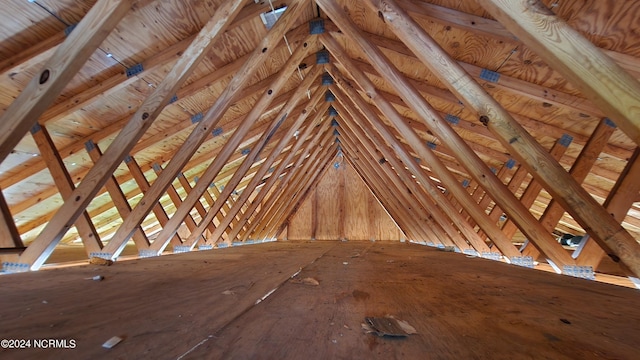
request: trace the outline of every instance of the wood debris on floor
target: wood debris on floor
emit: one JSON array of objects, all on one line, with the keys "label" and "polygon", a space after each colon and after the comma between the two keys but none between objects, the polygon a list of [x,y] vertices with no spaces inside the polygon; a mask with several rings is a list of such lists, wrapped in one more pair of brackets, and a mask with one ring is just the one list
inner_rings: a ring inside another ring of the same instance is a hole
[{"label": "wood debris on floor", "polygon": [[375,334],[379,336],[398,337],[406,337],[409,335],[417,333],[414,327],[413,327],[406,321],[396,319],[392,316],[387,316],[385,317],[366,317],[362,327],[366,332]]}]

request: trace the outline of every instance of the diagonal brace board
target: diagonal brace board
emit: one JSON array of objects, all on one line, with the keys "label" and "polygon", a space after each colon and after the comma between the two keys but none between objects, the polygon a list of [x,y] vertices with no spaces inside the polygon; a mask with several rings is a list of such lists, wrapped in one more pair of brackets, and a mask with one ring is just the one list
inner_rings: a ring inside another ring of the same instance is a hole
[{"label": "diagonal brace board", "polygon": [[[205,225],[209,223],[240,182],[242,178],[277,129],[288,117],[289,113],[293,110],[297,103],[307,91],[310,86],[320,73],[321,67],[314,67],[284,106],[279,112],[254,146],[249,152],[243,162],[226,185],[216,203],[209,210],[207,215],[200,224],[197,232],[191,234],[187,241],[190,246],[195,246],[195,239],[200,236]],[[203,175],[204,181],[212,180],[222,168],[232,153],[253,124],[270,104],[274,97],[282,88],[291,74],[298,65],[300,60],[307,54],[310,44],[316,44],[315,40],[308,38],[304,46],[299,46],[287,62],[282,68],[278,77],[253,107],[244,122],[227,142],[224,148]],[[215,241],[221,234],[211,236]]]},{"label": "diagonal brace board", "polygon": [[[336,80],[337,85],[360,110],[364,116],[377,132],[392,148],[405,165],[418,180],[424,189],[438,206],[449,218],[460,230],[473,247],[480,252],[489,252],[488,248],[475,232],[461,216],[453,206],[437,188],[416,162],[403,148],[395,137],[376,115],[371,108],[354,89],[349,86],[349,82],[334,67],[329,70]],[[409,132],[407,127],[402,125],[403,123],[399,115],[385,99],[381,97],[376,103],[386,116],[406,135],[408,135],[409,143],[421,148],[416,150],[421,155],[428,153],[424,160],[430,160],[429,156],[436,156],[421,142],[416,140],[417,136],[413,133]],[[372,85],[363,74],[352,67],[349,60],[344,57],[340,56],[343,65],[347,67],[356,78],[356,82],[363,88],[372,89]],[[344,55],[336,43],[328,37],[324,40],[331,52]],[[500,242],[496,235],[495,240],[505,253],[509,255],[509,246]],[[511,256],[516,256],[516,252],[512,251]],[[393,158],[389,156],[388,160],[393,162]],[[433,165],[434,161],[429,161],[429,165]],[[481,213],[477,210],[475,214]]]},{"label": "diagonal brace board", "polygon": [[[422,142],[417,135],[403,120],[395,109],[384,97],[380,96],[372,82],[357,68],[334,38],[324,34],[321,39],[326,46],[339,58],[341,63],[352,75],[357,77],[356,81],[368,96],[373,99],[382,112],[389,118],[398,130],[409,142],[417,153],[430,164],[432,171],[436,171],[442,180],[449,182],[452,190],[456,192],[458,199],[466,204],[468,212],[473,214],[476,220],[487,234],[491,234],[491,239],[507,257],[519,256],[519,253],[504,236],[495,225],[485,220],[486,215],[469,196],[465,189],[461,186],[431,149]],[[339,87],[355,102],[363,101],[359,95],[345,83]],[[416,176],[422,176],[423,172],[412,159],[402,159],[405,163]],[[466,221],[455,224],[462,226],[460,229],[468,240],[477,238],[477,234],[470,229],[466,228]],[[448,201],[438,201],[444,206],[443,210],[447,211],[450,218],[457,218],[457,212]],[[433,187],[425,187],[432,197],[439,198],[443,194]],[[384,132],[379,132],[388,142],[395,141],[389,134],[385,134],[381,125],[379,129]],[[425,178],[420,182],[425,186],[432,184],[430,180]],[[364,112],[371,107],[363,105],[359,108]],[[372,111],[370,115],[364,116],[370,119],[376,119]],[[334,67],[335,78],[340,75]],[[399,156],[403,153],[396,151]]]},{"label": "diagonal brace board", "polygon": [[[364,128],[368,122],[363,117],[358,115],[356,110],[346,101],[342,101],[342,96],[338,96],[339,101],[346,109],[351,116],[352,122],[345,118],[345,125],[353,134],[353,143],[363,145],[369,154],[367,158],[376,157],[373,149],[379,150],[381,154],[390,165],[390,167],[384,166],[383,173],[388,174],[387,178],[392,177],[391,182],[396,178],[402,181],[402,186],[396,186],[406,195],[414,199],[407,204],[417,201],[429,215],[428,221],[436,221],[432,228],[436,232],[445,231],[440,235],[436,236],[432,241],[437,242],[441,242],[445,245],[453,245],[454,242],[459,247],[464,249],[469,247],[464,239],[453,227],[450,220],[446,216],[436,205],[437,203],[428,199],[425,192],[419,188],[417,183],[411,176],[415,176],[406,167],[393,153],[394,148],[402,152],[400,145],[395,142],[391,143],[391,149],[387,146],[382,137],[378,136],[376,132],[368,131]],[[490,251],[488,247],[482,242],[475,242],[476,246],[480,247],[479,251]],[[406,159],[411,159],[406,153],[402,156]],[[354,145],[357,149],[362,146]],[[462,219],[457,222],[453,223],[462,223]],[[350,136],[345,133],[345,137]],[[413,216],[407,219],[413,219]],[[390,168],[394,168],[395,172]]]},{"label": "diagonal brace board", "polygon": [[[120,216],[124,219],[129,215],[131,208],[114,175],[112,175],[106,182],[105,186]],[[149,241],[141,227],[138,227],[133,237],[134,242],[138,250],[142,250],[148,248],[149,244]],[[98,145],[92,141],[86,143],[86,149],[92,161],[96,163],[102,155],[102,153]]]},{"label": "diagonal brace board", "polygon": [[[532,179],[527,186],[524,192],[520,197],[520,201],[526,208],[530,208],[537,198],[542,189],[542,185],[534,179]],[[564,135],[555,142],[549,152],[552,158],[559,160],[564,155],[568,148],[570,142],[568,136]],[[502,228],[506,236],[512,238],[517,231],[517,227],[511,219],[507,219]],[[524,166],[519,169],[523,174],[527,174],[527,170]],[[516,186],[514,186],[514,193],[520,187],[520,183]],[[521,177],[524,181],[524,176]]]},{"label": "diagonal brace board", "polygon": [[[260,213],[256,215],[250,228],[242,237],[242,241],[245,241],[250,234],[258,237],[256,238],[267,238],[272,229],[283,224],[286,218],[285,214],[295,202],[299,193],[306,189],[308,176],[317,170],[317,166],[323,161],[328,160],[328,158],[320,160],[320,157],[325,157],[330,156],[328,149],[332,135],[328,131],[323,134],[319,143],[320,146],[310,151],[305,152],[300,155],[296,163],[280,181],[276,189],[264,203]],[[293,186],[287,186],[290,184],[296,184]]]},{"label": "diagonal brace board", "polygon": [[10,248],[23,249],[24,245],[21,239],[17,229],[15,225],[14,220],[8,205],[0,189],[0,247],[5,248]]},{"label": "diagonal brace board", "polygon": [[[397,196],[396,192],[392,191],[393,186],[388,185],[388,181],[397,181],[395,174],[391,175],[386,172],[381,173],[372,169],[374,165],[358,156],[358,147],[346,139],[342,142],[346,157],[346,161],[350,164],[361,179],[372,193],[377,201],[382,204],[394,223],[407,235],[414,239],[432,239],[440,243],[453,246],[453,242],[447,238],[436,236],[438,227],[433,224],[428,223],[427,226],[416,216],[414,211],[403,206],[398,200],[403,199],[408,199],[407,194],[402,191],[403,195]],[[401,191],[396,184],[395,189]]]},{"label": "diagonal brace board", "polygon": [[[299,173],[303,176],[299,190],[292,196],[287,199],[287,205],[282,210],[272,214],[268,219],[272,219],[271,225],[265,228],[260,237],[264,239],[274,238],[283,231],[287,221],[302,203],[311,191],[319,182],[325,169],[331,164],[331,159],[337,154],[336,146],[332,144],[325,146],[322,150],[324,153],[324,157],[310,157],[308,162],[313,164],[308,171]],[[283,200],[282,193],[280,199]]]},{"label": "diagonal brace board", "polygon": [[[640,178],[640,147],[637,147],[606,199],[603,205],[615,220],[622,222],[637,198],[640,188],[640,181],[637,179]],[[578,265],[591,265],[596,269],[605,254],[601,247],[590,238],[589,238],[580,252],[574,254],[577,258]]]},{"label": "diagonal brace board", "polygon": [[[299,156],[294,165],[283,178],[273,178],[280,181],[272,193],[265,201],[260,211],[254,218],[249,228],[243,235],[241,239],[244,242],[249,236],[254,235],[260,237],[265,238],[266,229],[277,226],[284,221],[283,216],[285,209],[293,203],[295,195],[303,189],[305,184],[304,177],[313,169],[314,161],[317,165],[318,154],[323,153],[327,154],[328,143],[332,136],[329,131],[323,132],[319,130],[311,141],[315,145],[319,139],[319,146],[312,149],[307,149]],[[292,186],[286,186],[289,184],[295,184]]]},{"label": "diagonal brace board", "polygon": [[[127,156],[125,159],[125,163],[135,182],[143,194],[149,190],[150,185],[141,167],[133,156]],[[152,210],[155,217],[162,227],[164,226],[169,219],[165,210],[161,202],[159,200],[154,206]],[[183,240],[176,234],[172,240],[176,244],[181,244]],[[148,249],[149,245],[148,243],[144,248],[144,250]],[[131,211],[129,210],[129,216]],[[103,251],[103,253],[107,253]]]},{"label": "diagonal brace board", "polygon": [[[185,200],[184,205],[177,210],[172,219],[161,232],[152,246],[153,250],[160,252],[166,247],[166,237],[176,230],[175,226],[190,209],[206,189],[206,184],[212,182],[221,170],[252,126],[277,95],[301,59],[305,57],[310,43],[316,43],[308,37],[303,45],[299,46],[282,69],[277,77],[254,106],[243,122],[234,132],[230,139],[226,142],[223,148],[202,175],[201,179],[202,183],[196,186],[192,192]],[[231,181],[227,184],[195,231],[186,239],[186,246],[194,247],[204,231],[205,227],[210,223],[229,197],[237,184],[230,183],[240,179],[234,174]],[[250,153],[256,155],[264,145],[267,137],[271,130],[267,129],[263,134],[260,142],[253,147]],[[254,162],[249,160],[249,155],[240,167],[246,170]],[[283,120],[287,117],[288,111],[281,112],[273,123],[279,119]],[[307,78],[313,80],[313,76]],[[242,170],[238,169],[236,173]]]},{"label": "diagonal brace board", "polygon": [[[174,204],[177,209],[182,204],[182,200],[175,187],[171,183],[167,188],[167,193],[169,197]],[[189,230],[189,231],[193,231],[197,226],[191,214],[187,214],[187,216],[183,220]],[[159,176],[163,171],[161,164],[154,164],[153,167],[154,172]]]},{"label": "diagonal brace board", "polygon": [[[294,157],[312,130],[316,121],[323,116],[322,113],[328,109],[328,103],[324,106],[321,106],[312,123],[308,125],[300,136],[298,140],[285,158],[278,166],[269,177],[260,193],[257,196],[251,203],[240,219],[237,226],[229,233],[229,240],[232,241],[238,237],[239,233],[246,225],[250,216],[254,214],[258,207],[284,171],[290,162]],[[307,152],[310,151],[310,147],[315,144],[313,141],[309,141],[307,148],[304,149],[300,157]],[[316,135],[316,140],[319,139],[320,133],[319,131]],[[289,172],[294,171],[295,165],[294,165]],[[213,241],[217,241],[219,239],[213,239]]]},{"label": "diagonal brace board", "polygon": [[[383,204],[392,219],[402,229],[407,231],[413,239],[427,239],[449,245],[454,245],[450,238],[442,233],[438,224],[432,222],[431,216],[433,207],[420,206],[416,205],[415,194],[406,189],[411,185],[406,185],[403,178],[389,167],[374,160],[371,154],[373,148],[369,145],[369,140],[359,139],[357,134],[351,130],[345,128],[348,124],[349,120],[341,116],[344,120],[341,124],[341,129],[345,130],[341,135],[341,146],[345,153],[346,161],[351,165],[374,195],[377,201]],[[459,237],[460,245],[466,248],[470,246]]]},{"label": "diagonal brace board", "polygon": [[[596,162],[599,155],[615,130],[615,126],[607,118],[603,118],[596,127],[590,139],[584,147],[571,168],[569,172],[575,179],[578,183],[582,184],[593,166]],[[556,226],[563,216],[565,211],[555,200],[551,199],[540,219],[540,221],[547,230],[552,231],[556,228]],[[531,249],[527,255],[532,256],[535,260],[539,254]]]},{"label": "diagonal brace board", "polygon": [[[311,112],[323,94],[322,91],[317,89],[305,108],[294,122],[293,124],[281,139],[262,165],[258,171],[253,177],[248,185],[237,200],[236,204],[231,209],[231,211],[212,234],[211,239],[215,243],[229,225],[233,219],[240,210],[242,205],[249,199],[251,193],[266,174],[278,155],[292,138],[293,134],[304,121]],[[313,76],[314,80],[319,74],[321,67],[317,67],[316,74],[308,74],[307,78]],[[238,168],[237,172],[241,171]]]},{"label": "diagonal brace board", "polygon": [[[31,130],[32,136],[40,152],[43,159],[47,164],[51,175],[58,189],[60,194],[63,198],[69,196],[75,188],[72,179],[65,166],[46,127],[40,126],[37,122]],[[103,245],[87,211],[84,211],[75,223],[76,228],[85,248],[87,255],[101,251]]]}]

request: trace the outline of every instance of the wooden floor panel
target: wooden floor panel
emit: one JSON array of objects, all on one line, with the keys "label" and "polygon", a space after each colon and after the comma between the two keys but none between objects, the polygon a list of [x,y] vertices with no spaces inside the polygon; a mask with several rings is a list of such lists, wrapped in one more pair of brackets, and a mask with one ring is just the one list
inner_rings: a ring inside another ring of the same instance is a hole
[{"label": "wooden floor panel", "polygon": [[[1,350],[0,358],[38,358],[282,359],[635,359],[640,351],[640,293],[636,290],[532,270],[407,243],[347,242],[274,243],[116,263],[113,267],[77,267],[0,277],[0,317],[2,338],[44,338],[75,339],[78,347],[73,350]],[[388,339],[365,333],[361,328],[364,317],[392,315],[413,325],[418,333],[403,339]],[[113,335],[124,336],[124,341],[108,351],[100,345]],[[320,284],[316,286],[298,282],[308,277],[316,279]],[[100,273],[106,277],[101,283],[85,279]],[[255,302],[273,289],[277,289],[260,303]],[[289,277],[301,268],[301,272],[293,279]]]},{"label": "wooden floor panel", "polygon": [[[75,339],[77,345],[76,349],[42,350],[29,349],[15,350],[0,349],[0,359],[29,359],[33,358],[70,359],[175,359],[213,331],[218,330],[247,309],[268,292],[279,285],[301,268],[326,252],[334,244],[328,243],[298,244],[267,243],[256,245],[158,257],[154,258],[119,262],[110,267],[94,266],[69,267],[0,277],[0,337],[4,339]],[[126,339],[110,350],[102,348],[102,344],[113,336],[120,336]],[[106,278],[100,282],[86,279],[99,274]],[[229,289],[234,295],[222,294]]]},{"label": "wooden floor panel", "polygon": [[[263,302],[245,313],[192,352],[185,358],[194,359],[461,359],[576,359],[602,358],[632,359],[640,352],[639,311],[640,299],[638,291],[513,266],[478,258],[470,259],[461,254],[447,253],[410,244],[349,242],[340,244],[301,272],[297,278],[311,277],[319,281],[319,286],[300,284],[290,280]],[[419,333],[404,339],[390,339],[364,333],[360,326],[366,316],[387,316],[408,321]]]}]

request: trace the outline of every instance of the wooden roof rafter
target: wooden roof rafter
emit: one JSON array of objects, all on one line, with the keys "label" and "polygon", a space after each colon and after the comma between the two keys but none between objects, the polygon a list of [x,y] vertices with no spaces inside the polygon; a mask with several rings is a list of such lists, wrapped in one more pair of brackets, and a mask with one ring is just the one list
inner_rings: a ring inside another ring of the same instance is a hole
[{"label": "wooden roof rafter", "polygon": [[[273,172],[264,185],[267,190],[275,189],[274,193],[279,194],[283,192],[284,185],[295,172],[289,171],[282,180],[280,177],[283,173],[285,163],[289,163],[303,144],[303,141],[309,137],[312,130],[316,130],[320,124],[316,125],[316,122],[322,119],[324,113],[328,108],[328,103],[323,106],[320,106],[313,120],[299,134],[300,140],[296,142],[286,159]],[[270,207],[277,196],[271,196],[265,200],[268,192],[263,190],[252,202],[240,219],[240,224],[247,224],[249,221],[249,217],[253,215],[253,222],[255,225],[250,226],[242,237],[242,241],[245,241],[250,234],[264,215],[266,209]],[[319,143],[322,144],[321,135],[328,131],[316,131],[316,133],[308,143],[306,148],[302,150],[296,161],[292,167],[294,169],[300,166],[300,164],[305,158],[307,153],[311,153],[312,148]],[[235,229],[230,232],[229,237],[233,239],[239,236],[240,229]],[[255,212],[264,200],[264,203],[260,212],[256,213]],[[274,184],[279,181],[278,185]]]},{"label": "wooden roof rafter", "polygon": [[[422,206],[427,212],[435,204],[442,208],[431,213],[442,212],[445,214],[440,215],[434,215],[442,227],[446,227],[443,215],[447,216],[451,219],[457,219],[457,213],[443,197],[439,190],[433,185],[431,180],[424,175],[422,170],[413,158],[400,145],[398,141],[372,111],[371,109],[355,91],[347,85],[349,81],[342,78],[341,74],[336,72],[337,69],[333,68],[330,71],[336,80],[336,82],[341,91],[340,95],[344,92],[345,96],[358,108],[363,115],[362,120],[366,119],[387,144],[391,146],[409,170],[416,178],[432,199],[432,203],[425,199],[422,199]],[[470,243],[475,245],[481,253],[489,250],[472,229],[466,226],[466,222],[453,220]],[[339,100],[347,109],[353,119],[360,118],[354,113],[354,109],[349,110],[348,102],[343,102],[343,96],[337,96]],[[396,168],[398,172],[402,166],[393,160],[395,159],[387,152],[385,158],[393,164]],[[327,47],[339,54],[339,49],[329,46]],[[358,72],[352,68],[351,74],[358,76]],[[389,105],[385,105],[381,102],[382,105],[389,110]],[[393,118],[392,112],[387,113]],[[413,191],[415,195],[421,193]],[[344,57],[338,56],[343,61]],[[359,80],[365,80],[361,76]],[[508,249],[504,251],[508,254]],[[516,253],[511,252],[512,256]]]},{"label": "wooden roof rafter", "polygon": [[[244,203],[248,200],[249,196],[272,165],[277,156],[294,137],[293,135],[305,121],[320,100],[324,96],[324,92],[319,88],[309,100],[305,107],[295,119],[293,124],[282,137],[278,143],[271,151],[269,155],[238,200],[239,202]],[[309,73],[303,83],[298,87],[303,93],[292,97],[292,100],[299,100],[299,96],[304,96],[308,87],[308,81],[314,82],[319,78],[321,67],[316,67],[314,72]],[[228,220],[222,222],[211,235],[211,239],[216,239],[221,238],[222,234],[226,230],[230,223]],[[237,205],[232,210],[233,217],[240,210]],[[279,121],[283,121],[287,116],[286,110]],[[266,142],[271,134],[271,130],[269,133],[265,132],[266,137]],[[216,214],[216,209],[210,209],[211,214]],[[245,174],[239,169],[235,174]],[[256,146],[257,152],[261,152]],[[312,126],[307,125],[308,129]]]},{"label": "wooden roof rafter", "polygon": [[[392,219],[398,224],[403,224],[415,222],[417,226],[412,227],[411,233],[418,234],[426,229],[427,235],[418,236],[413,234],[414,239],[425,238],[435,239],[446,246],[457,246],[461,249],[471,248],[451,225],[451,221],[445,218],[441,210],[433,210],[439,204],[426,198],[426,193],[418,187],[416,182],[404,168],[382,141],[375,141],[369,138],[357,124],[366,124],[363,118],[355,113],[355,109],[345,110],[351,117],[343,117],[340,128],[344,130],[340,135],[347,154],[352,153],[357,159],[347,156],[348,160],[356,166],[361,162],[366,162],[359,167],[367,167],[374,172],[368,172],[369,176],[362,179],[370,189],[376,188],[376,198],[388,208]],[[373,144],[378,144],[377,148],[385,160],[394,165],[395,171],[391,167],[380,164]],[[490,251],[483,242],[474,242],[480,251]],[[381,184],[393,184],[395,191],[390,191]],[[376,179],[374,174],[379,174],[380,179]],[[382,167],[382,172],[378,171],[378,166]],[[340,113],[341,107],[336,105]],[[369,183],[377,180],[376,184]],[[349,107],[348,102],[343,105]],[[475,240],[472,235],[470,241]],[[405,153],[404,158],[409,157]],[[384,198],[378,197],[384,194]],[[424,222],[429,226],[423,226]],[[471,231],[466,234],[475,233]],[[363,149],[362,153],[359,149]]]},{"label": "wooden roof rafter", "polygon": [[[331,164],[331,160],[337,152],[332,131],[318,132],[319,144],[314,150],[309,152],[308,158],[300,157],[296,164],[297,172],[291,172],[281,179],[279,185],[284,187],[283,191],[277,191],[264,202],[270,206],[266,206],[256,216],[248,230],[242,237],[242,241],[246,241],[249,236],[260,239],[268,239],[277,236],[282,230],[287,220],[295,211],[297,207],[304,199],[309,192],[319,180],[325,168]],[[308,160],[301,166],[302,160]],[[297,185],[289,186],[288,183]]]}]

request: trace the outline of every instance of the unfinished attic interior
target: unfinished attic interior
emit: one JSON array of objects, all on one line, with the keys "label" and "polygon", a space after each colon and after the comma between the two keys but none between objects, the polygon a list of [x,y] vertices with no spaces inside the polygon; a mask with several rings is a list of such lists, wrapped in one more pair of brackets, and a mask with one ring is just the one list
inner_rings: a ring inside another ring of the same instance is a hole
[{"label": "unfinished attic interior", "polygon": [[640,203],[640,1],[588,0],[267,0],[5,0],[0,11],[0,261],[0,320],[4,339],[55,339],[54,347],[3,341],[0,357],[149,358],[554,358],[638,358],[640,344]]}]

